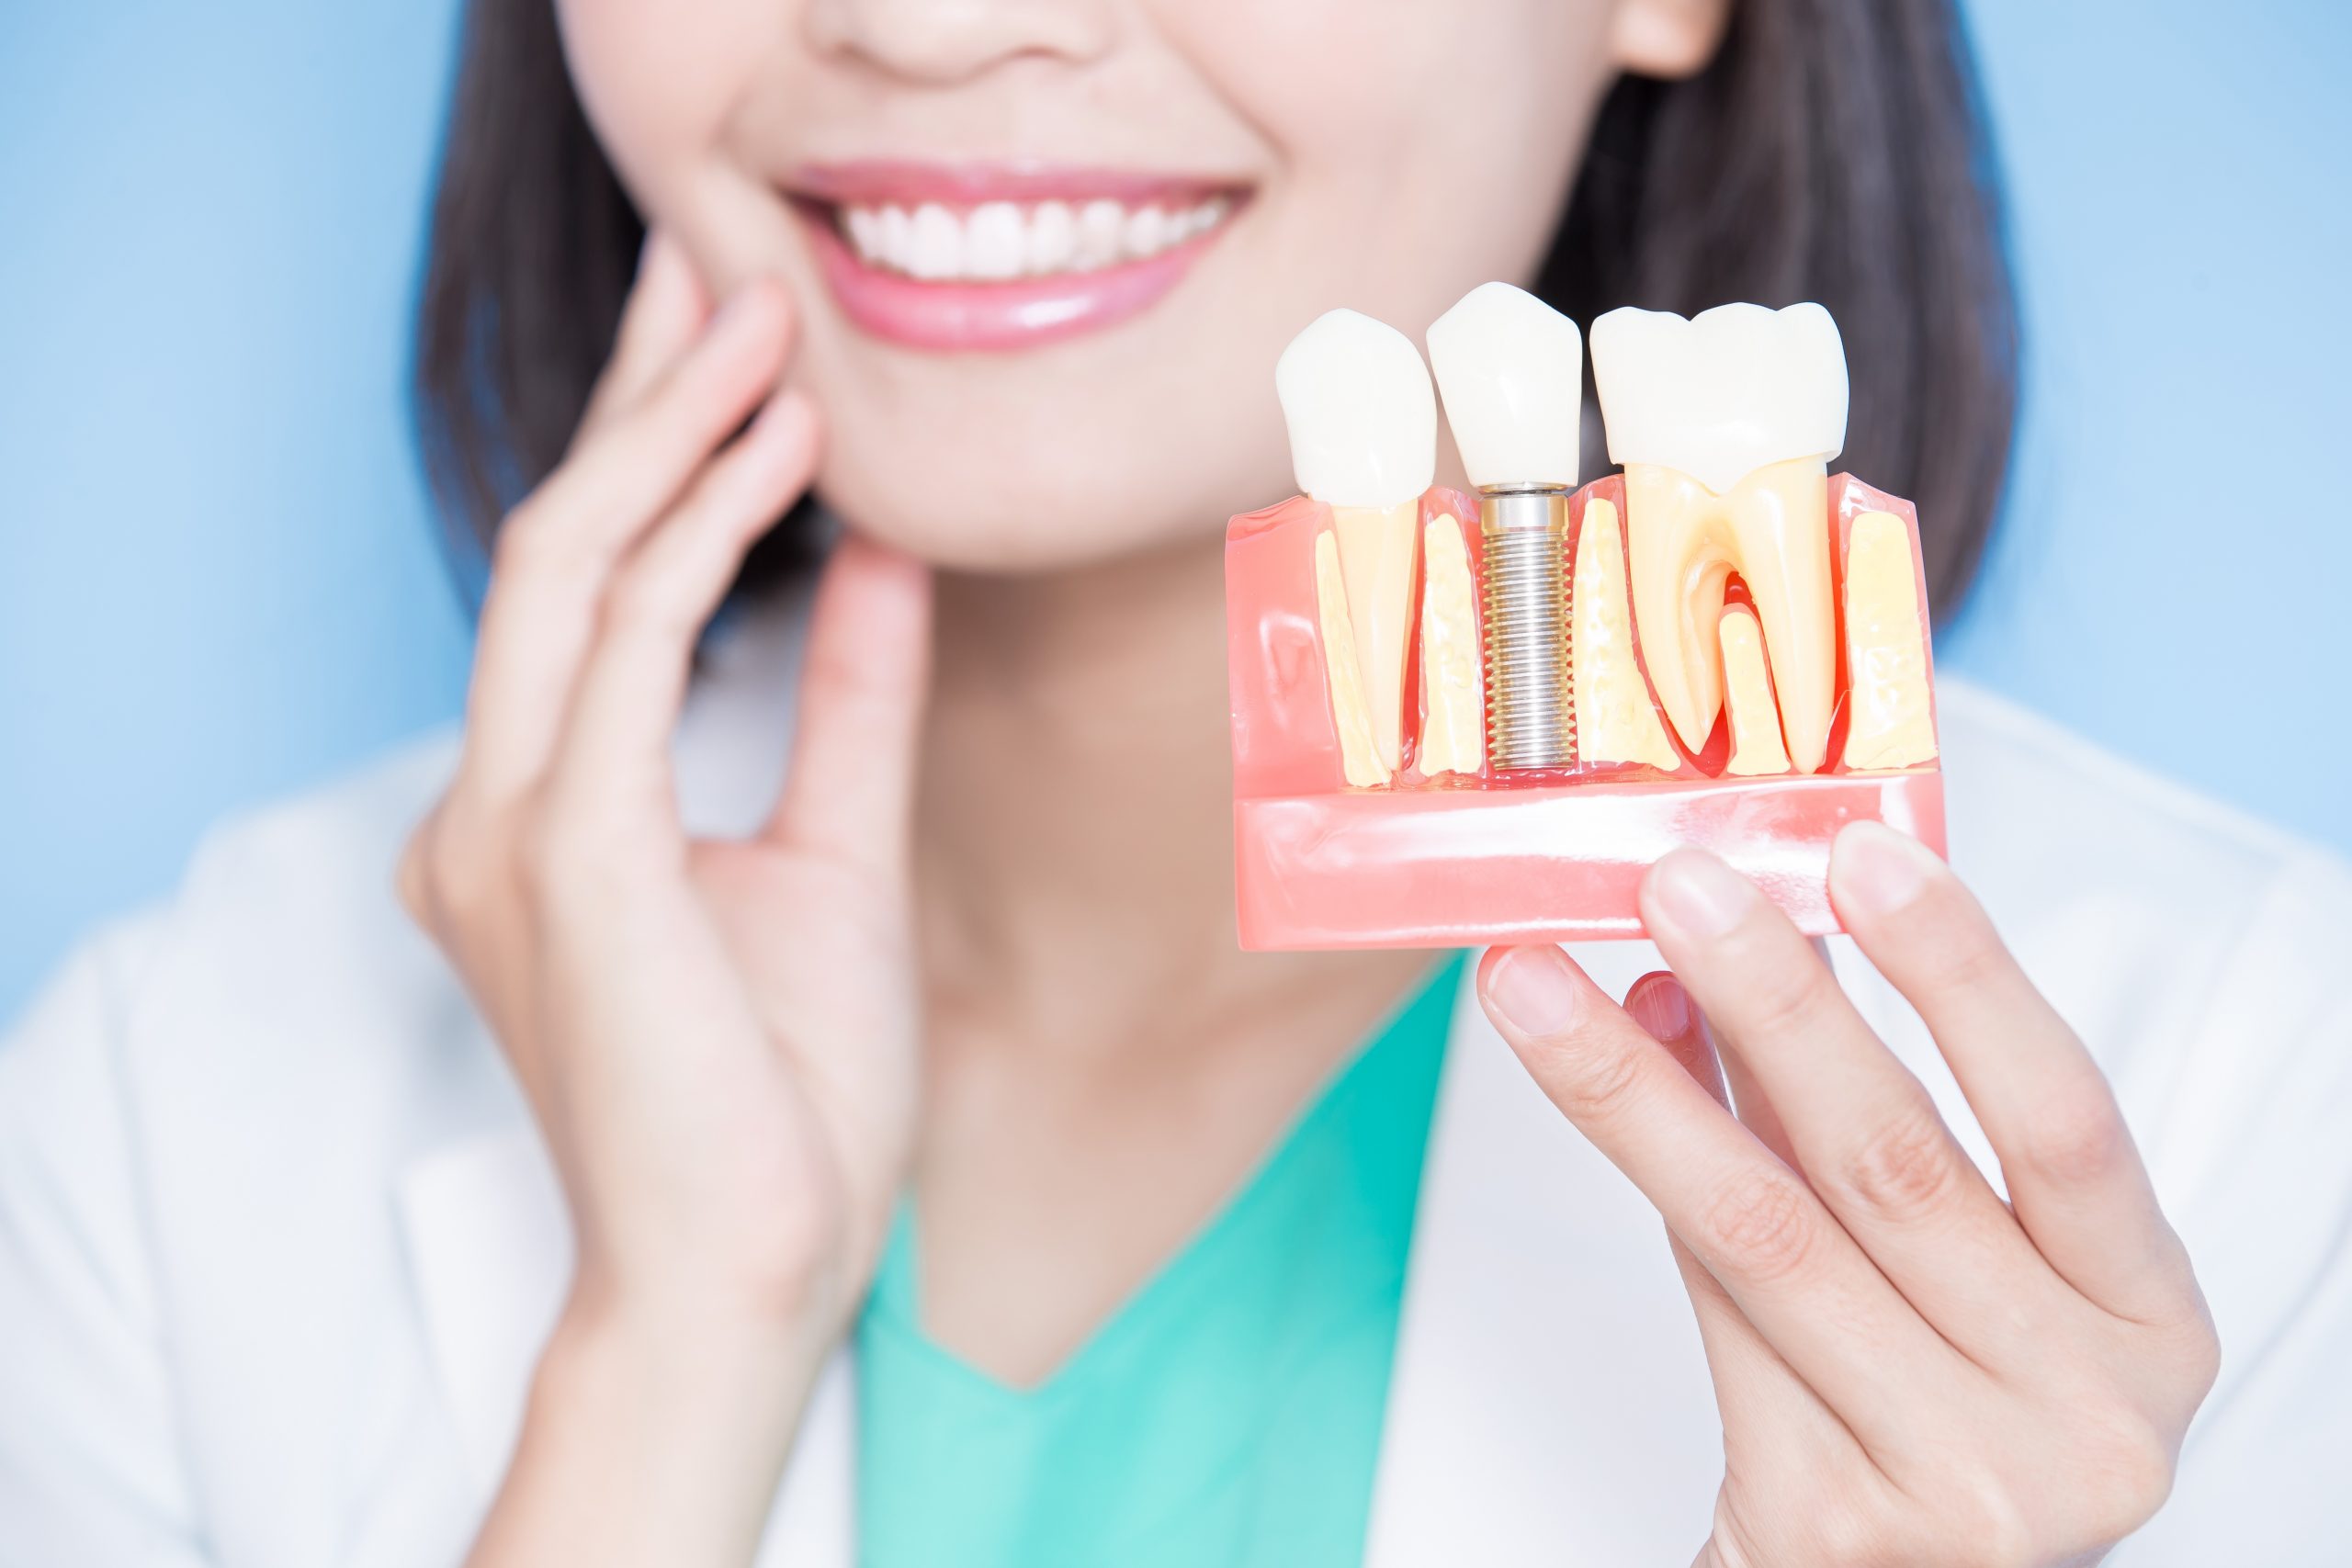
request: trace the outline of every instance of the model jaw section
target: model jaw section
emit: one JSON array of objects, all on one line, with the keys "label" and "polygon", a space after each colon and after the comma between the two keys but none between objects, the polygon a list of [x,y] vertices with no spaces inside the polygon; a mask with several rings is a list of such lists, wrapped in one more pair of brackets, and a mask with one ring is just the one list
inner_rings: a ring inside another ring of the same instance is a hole
[{"label": "model jaw section", "polygon": [[[1488,286],[1430,330],[1430,360],[1475,496],[1431,484],[1435,417],[1429,370],[1403,334],[1351,311],[1322,317],[1286,351],[1276,377],[1303,496],[1231,522],[1227,558],[1240,932],[1246,947],[1415,946],[1640,935],[1641,874],[1676,845],[1703,846],[1753,877],[1809,933],[1839,929],[1826,892],[1828,846],[1846,822],[1879,819],[1941,849],[1942,823],[1924,579],[1911,505],[1828,468],[1844,438],[1843,350],[1819,308],[1712,311],[1691,321],[1630,311],[1596,322],[1589,341],[1618,473],[1567,491],[1577,466],[1575,328],[1519,292]],[[1493,526],[1497,498],[1541,491],[1557,514],[1536,587],[1498,598],[1499,544],[1524,545]],[[1505,682],[1557,704],[1566,755],[1523,766],[1494,723]],[[1555,634],[1551,653],[1498,658],[1498,604]]]},{"label": "model jaw section", "polygon": [[[1624,471],[1575,491],[1582,343],[1573,324],[1519,289],[1487,284],[1430,329],[1430,360],[1476,498],[1433,487],[1435,411],[1429,370],[1403,334],[1355,311],[1330,311],[1296,338],[1276,373],[1299,480],[1318,519],[1315,596],[1329,701],[1348,787],[1409,787],[1451,776],[1496,787],[1586,778],[1746,778],[1917,767],[1935,756],[1915,525],[1853,495],[1903,506],[1827,469],[1843,441],[1848,393],[1841,342],[1820,307],[1724,307],[1692,319],[1631,310],[1596,321],[1592,351],[1612,451]],[[1498,533],[1473,519],[1508,497],[1556,492],[1575,525],[1560,530],[1538,609],[1556,613],[1560,669],[1528,688],[1558,704],[1565,748],[1531,767],[1513,758],[1496,727],[1517,666],[1496,660]]]}]

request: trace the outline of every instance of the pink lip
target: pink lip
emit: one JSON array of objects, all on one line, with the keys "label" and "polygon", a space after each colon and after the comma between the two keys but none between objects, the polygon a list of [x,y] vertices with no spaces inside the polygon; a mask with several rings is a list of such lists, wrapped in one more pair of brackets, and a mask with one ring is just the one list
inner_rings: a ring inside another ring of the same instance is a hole
[{"label": "pink lip", "polygon": [[1134,172],[1018,165],[941,165],[872,162],[801,170],[790,183],[828,284],[852,322],[878,338],[933,351],[1002,351],[1030,347],[1106,327],[1139,313],[1170,292],[1229,226],[1229,221],[1155,255],[1095,270],[1001,282],[927,282],[865,265],[841,238],[830,206],[936,203],[960,209],[995,200],[1016,201],[1115,199],[1136,206],[1157,199],[1175,209],[1235,190],[1232,183]]}]

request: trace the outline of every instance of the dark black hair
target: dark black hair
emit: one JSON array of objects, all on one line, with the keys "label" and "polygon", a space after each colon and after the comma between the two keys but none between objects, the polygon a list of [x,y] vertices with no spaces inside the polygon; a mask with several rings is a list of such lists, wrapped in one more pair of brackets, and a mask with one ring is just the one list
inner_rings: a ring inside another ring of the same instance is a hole
[{"label": "dark black hair", "polygon": [[[1622,78],[1607,96],[1537,290],[1581,323],[1619,304],[1690,312],[1727,300],[1823,302],[1840,322],[1854,393],[1843,468],[1918,503],[1929,588],[1939,614],[1954,609],[1976,570],[1997,509],[2016,412],[2016,324],[1988,131],[1953,0],[1736,0],[1725,38],[1709,66],[1685,81]],[[561,457],[610,346],[644,232],[641,221],[592,133],[568,74],[550,0],[469,0],[432,228],[415,369],[420,429],[435,491],[452,522],[478,540]],[[806,513],[764,541],[746,574],[770,577],[808,555]]]}]

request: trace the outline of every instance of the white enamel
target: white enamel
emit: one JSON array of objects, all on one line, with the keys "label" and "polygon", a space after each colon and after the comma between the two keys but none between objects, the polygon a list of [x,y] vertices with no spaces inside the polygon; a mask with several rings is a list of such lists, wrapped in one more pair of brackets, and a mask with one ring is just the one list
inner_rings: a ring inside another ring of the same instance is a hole
[{"label": "white enamel", "polygon": [[1574,487],[1579,475],[1583,340],[1574,321],[1527,292],[1503,282],[1487,282],[1472,290],[1428,329],[1429,355],[1458,450],[1473,485],[1547,484]]},{"label": "white enamel", "polygon": [[842,233],[862,263],[929,281],[1000,281],[1100,268],[1155,255],[1217,227],[1230,212],[1229,203],[1220,196],[1183,209],[1152,205],[1131,208],[1105,197],[1078,207],[1057,199],[1028,204],[1004,200],[987,202],[967,211],[931,202],[910,210],[898,206],[845,206],[840,210]]},{"label": "white enamel", "polygon": [[1296,479],[1304,493],[1337,507],[1391,508],[1419,496],[1434,479],[1436,400],[1427,368],[1413,344],[1391,326],[1342,308],[1320,316],[1290,343],[1276,364],[1276,388],[1288,429]]},{"label": "white enamel", "polygon": [[1025,227],[1020,209],[1011,202],[986,203],[971,212],[966,221],[965,268],[970,276],[997,281],[1020,276],[1023,266]]},{"label": "white enamel", "polygon": [[1821,305],[1806,302],[1774,310],[1749,303],[1725,304],[1687,319],[1674,313],[1623,308],[1605,313],[1590,325],[1590,348],[1611,460],[1623,465],[1651,464],[1686,473],[1721,495],[1758,467],[1799,457],[1834,458],[1843,449],[1848,418],[1849,383],[1841,340],[1834,320]]}]

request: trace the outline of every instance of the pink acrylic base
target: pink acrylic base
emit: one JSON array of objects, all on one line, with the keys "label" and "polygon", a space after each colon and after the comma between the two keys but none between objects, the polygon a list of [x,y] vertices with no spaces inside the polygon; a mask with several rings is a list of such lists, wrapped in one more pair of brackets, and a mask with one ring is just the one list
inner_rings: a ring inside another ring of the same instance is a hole
[{"label": "pink acrylic base", "polygon": [[[1478,777],[1423,776],[1411,755],[1420,713],[1418,646],[1408,662],[1407,764],[1390,785],[1366,789],[1346,786],[1320,644],[1312,561],[1315,534],[1328,525],[1329,508],[1300,497],[1231,521],[1227,549],[1238,935],[1245,949],[1461,946],[1498,942],[1636,938],[1643,934],[1636,897],[1646,869],[1678,845],[1702,846],[1750,877],[1808,934],[1839,930],[1826,890],[1828,855],[1836,832],[1851,820],[1881,820],[1944,852],[1942,781],[1934,762],[1901,771],[1851,772],[1837,761],[1815,775],[1722,777],[1728,741],[1723,724],[1697,753],[1679,747],[1675,770],[1573,767],[1530,777],[1485,769]],[[1911,529],[1915,569],[1920,555],[1912,505],[1841,474],[1828,481],[1834,603],[1841,604],[1848,528],[1861,511],[1890,511]],[[1612,475],[1571,498],[1572,528],[1580,530],[1588,501],[1602,496],[1623,516],[1623,479]],[[1435,488],[1422,498],[1421,515],[1476,519],[1472,498]],[[1829,756],[1843,754],[1848,674],[1841,631],[1837,682],[1841,712],[1829,735]],[[1466,541],[1475,569],[1479,542],[1474,520]],[[1925,580],[1915,582],[1925,639]]]},{"label": "pink acrylic base", "polygon": [[1929,769],[1900,773],[1776,777],[1725,785],[1712,780],[1628,784],[1582,784],[1533,789],[1336,793],[1236,801],[1239,939],[1247,950],[1422,947],[1640,937],[1637,889],[1648,867],[1676,846],[1697,844],[1751,877],[1809,935],[1839,930],[1825,888],[1830,843],[1848,821],[1882,820],[1944,852],[1941,774]]}]

